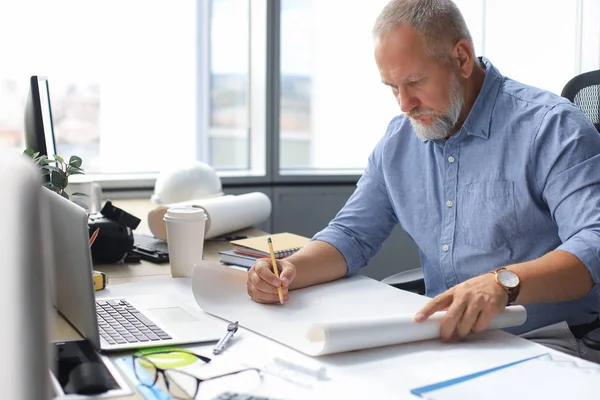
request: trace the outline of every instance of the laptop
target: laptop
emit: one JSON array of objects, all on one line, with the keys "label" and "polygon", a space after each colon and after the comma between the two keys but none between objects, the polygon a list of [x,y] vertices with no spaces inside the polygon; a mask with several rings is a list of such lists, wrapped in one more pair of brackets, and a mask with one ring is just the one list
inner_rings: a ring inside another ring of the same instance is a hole
[{"label": "laptop", "polygon": [[226,332],[227,323],[205,313],[199,307],[190,305],[174,297],[158,294],[120,298],[95,298],[92,276],[93,272],[91,253],[89,246],[88,216],[84,209],[50,190],[44,188],[43,195],[48,197],[55,260],[53,276],[56,308],[73,326],[99,350],[110,351],[218,341]]}]

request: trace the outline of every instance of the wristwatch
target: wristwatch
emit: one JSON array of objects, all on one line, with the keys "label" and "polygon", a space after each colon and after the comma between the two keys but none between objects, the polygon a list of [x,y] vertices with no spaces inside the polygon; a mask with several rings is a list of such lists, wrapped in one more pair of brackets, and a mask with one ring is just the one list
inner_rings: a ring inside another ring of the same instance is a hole
[{"label": "wristwatch", "polygon": [[520,290],[520,280],[518,276],[513,272],[504,267],[495,270],[490,272],[495,275],[495,279],[496,283],[504,289],[508,293],[508,297],[507,306],[513,303],[517,298],[519,294]]}]

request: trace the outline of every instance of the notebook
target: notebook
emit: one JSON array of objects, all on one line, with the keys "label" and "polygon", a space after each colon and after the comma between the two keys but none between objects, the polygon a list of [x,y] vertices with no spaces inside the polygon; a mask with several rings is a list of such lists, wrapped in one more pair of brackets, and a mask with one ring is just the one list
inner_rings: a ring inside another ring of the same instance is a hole
[{"label": "notebook", "polygon": [[235,252],[248,255],[262,257],[268,257],[270,254],[267,238],[271,238],[274,252],[276,258],[282,258],[290,255],[297,251],[308,243],[310,240],[309,238],[294,234],[285,232],[271,235],[266,235],[244,239],[231,241],[230,243],[235,247]]},{"label": "notebook", "polygon": [[236,265],[244,267],[248,269],[252,267],[255,261],[262,257],[253,256],[249,256],[244,254],[239,254],[232,250],[222,250],[224,251],[219,251],[220,261],[225,264]]}]

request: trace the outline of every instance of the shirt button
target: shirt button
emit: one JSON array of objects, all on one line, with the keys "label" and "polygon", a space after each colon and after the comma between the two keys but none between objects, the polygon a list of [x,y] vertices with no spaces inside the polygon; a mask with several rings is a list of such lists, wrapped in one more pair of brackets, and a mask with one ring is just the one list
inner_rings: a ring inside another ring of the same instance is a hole
[{"label": "shirt button", "polygon": [[449,245],[445,244],[442,246],[443,251],[446,252],[449,250]]},{"label": "shirt button", "polygon": [[448,160],[450,163],[454,163],[455,159],[453,156],[450,156],[449,155]]},{"label": "shirt button", "polygon": [[448,200],[446,204],[448,208],[449,207],[452,207],[454,204],[452,200]]}]

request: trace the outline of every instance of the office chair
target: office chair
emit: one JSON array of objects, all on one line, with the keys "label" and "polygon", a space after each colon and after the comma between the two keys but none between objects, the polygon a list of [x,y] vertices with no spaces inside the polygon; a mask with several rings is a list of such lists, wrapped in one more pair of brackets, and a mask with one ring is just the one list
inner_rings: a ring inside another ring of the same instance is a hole
[{"label": "office chair", "polygon": [[[591,120],[600,134],[600,70],[595,70],[578,75],[571,79],[564,87],[560,95],[566,98],[579,107]],[[583,337],[583,343],[588,347],[595,350],[600,350],[600,328],[593,330]]]},{"label": "office chair", "polygon": [[397,273],[385,278],[381,282],[402,290],[404,290],[416,293],[423,295],[425,294],[425,287],[423,274],[421,268],[417,268]]},{"label": "office chair", "polygon": [[576,105],[581,108],[584,113],[589,117],[598,131],[600,132],[600,70],[587,72],[574,77],[565,85],[562,91],[561,96],[566,98]]}]

